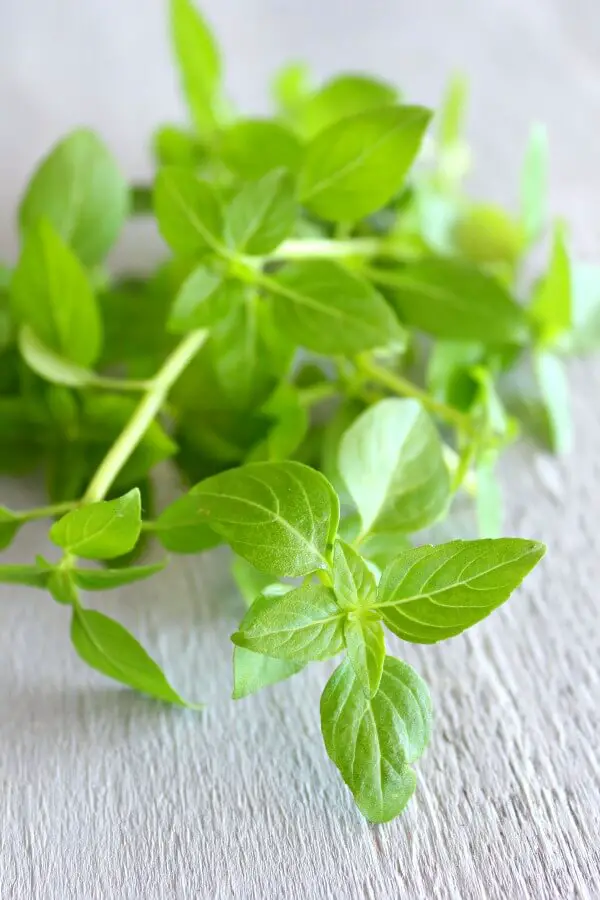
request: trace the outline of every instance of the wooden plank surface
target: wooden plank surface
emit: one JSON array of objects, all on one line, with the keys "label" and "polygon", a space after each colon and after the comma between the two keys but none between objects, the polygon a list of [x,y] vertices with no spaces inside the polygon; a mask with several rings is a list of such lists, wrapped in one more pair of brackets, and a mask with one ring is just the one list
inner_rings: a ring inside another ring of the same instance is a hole
[{"label": "wooden plank surface", "polygon": [[[514,602],[472,632],[440,647],[402,648],[403,656],[430,682],[437,722],[432,743],[420,765],[418,794],[404,818],[382,828],[362,822],[321,744],[317,704],[329,667],[316,665],[292,681],[239,704],[230,702],[230,635],[242,610],[221,555],[177,561],[157,579],[98,599],[98,606],[133,628],[154,651],[183,692],[209,702],[204,716],[171,710],[114,687],[80,665],[69,646],[66,610],[24,588],[0,588],[0,897],[5,898],[352,898],[600,898],[600,729],[600,531],[597,524],[600,499],[600,361],[574,364],[571,371],[577,429],[577,455],[560,463],[523,446],[512,454],[504,473],[510,511],[508,532],[543,539],[550,545],[547,560]],[[340,67],[372,68],[404,84],[412,99],[435,102],[448,70],[460,64],[473,79],[472,129],[478,165],[473,191],[514,200],[517,169],[529,123],[536,117],[548,123],[553,149],[553,207],[571,219],[575,245],[584,258],[600,258],[600,17],[596,0],[422,0],[417,4],[387,0],[246,0],[237,4],[213,0],[205,4],[227,47],[233,93],[249,109],[259,109],[267,72],[289,55],[308,58],[320,74]],[[61,132],[83,121],[102,130],[133,177],[147,171],[143,140],[154,123],[181,116],[164,40],[163,4],[154,0],[22,0],[0,6],[0,259],[15,252],[10,220],[17,195],[34,161]],[[148,261],[158,250],[153,233],[131,230],[116,260]],[[5,559],[26,560],[47,548],[42,527],[30,526]],[[36,484],[2,481],[0,502],[24,507],[40,501]]]}]

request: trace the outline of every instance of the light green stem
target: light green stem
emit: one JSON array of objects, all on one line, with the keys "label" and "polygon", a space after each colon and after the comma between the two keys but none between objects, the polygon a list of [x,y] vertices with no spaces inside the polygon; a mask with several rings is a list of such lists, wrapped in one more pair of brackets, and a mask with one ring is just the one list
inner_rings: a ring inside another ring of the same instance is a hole
[{"label": "light green stem", "polygon": [[162,406],[170,389],[207,339],[208,333],[205,329],[195,331],[186,336],[165,361],[161,369],[152,380],[147,391],[126,426],[108,452],[91,481],[83,497],[83,502],[95,502],[103,499],[121,470],[141,440]]},{"label": "light green stem", "polygon": [[299,400],[302,406],[309,407],[337,395],[340,391],[339,385],[333,381],[325,381],[299,390]]},{"label": "light green stem", "polygon": [[14,512],[14,515],[22,521],[32,521],[45,518],[51,518],[65,513],[77,506],[77,501],[66,501],[61,503],[20,511]]},{"label": "light green stem", "polygon": [[149,380],[123,379],[114,378],[95,375],[92,381],[81,386],[86,387],[94,387],[109,390],[131,392],[147,392],[151,387],[153,382]]},{"label": "light green stem", "polygon": [[466,433],[472,432],[472,425],[470,417],[459,410],[435,399],[429,393],[408,380],[375,363],[368,356],[362,356],[357,359],[357,366],[362,373],[369,378],[383,385],[396,394],[417,399],[433,414],[454,427]]}]

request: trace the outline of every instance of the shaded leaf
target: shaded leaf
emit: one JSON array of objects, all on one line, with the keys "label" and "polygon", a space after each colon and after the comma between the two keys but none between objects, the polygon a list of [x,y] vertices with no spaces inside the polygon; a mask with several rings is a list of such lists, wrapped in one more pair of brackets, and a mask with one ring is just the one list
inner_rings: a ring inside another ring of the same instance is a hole
[{"label": "shaded leaf", "polygon": [[257,692],[263,688],[282,681],[297,673],[303,668],[305,664],[285,659],[277,659],[236,646],[233,655],[234,679],[234,687],[232,697],[235,701]]}]

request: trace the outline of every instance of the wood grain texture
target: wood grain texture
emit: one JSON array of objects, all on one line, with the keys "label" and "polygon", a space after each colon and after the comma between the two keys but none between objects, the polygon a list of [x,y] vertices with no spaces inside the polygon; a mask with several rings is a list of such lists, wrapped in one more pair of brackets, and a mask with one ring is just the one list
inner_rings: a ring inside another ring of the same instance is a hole
[{"label": "wood grain texture", "polygon": [[[503,472],[509,501],[509,533],[543,539],[549,544],[549,557],[512,602],[475,630],[440,647],[402,647],[402,654],[429,681],[437,710],[433,742],[420,764],[418,794],[404,818],[382,828],[363,823],[322,747],[317,704],[329,667],[316,665],[293,680],[237,705],[230,701],[230,635],[242,611],[221,552],[202,559],[181,559],[152,581],[95,599],[95,605],[129,625],[156,654],[183,693],[210,703],[204,716],[169,709],[114,687],[80,665],[69,645],[66,610],[30,590],[2,586],[0,598],[0,897],[21,900],[117,898],[461,898],[600,898],[599,668],[600,650],[600,462],[600,361],[574,364],[571,370],[577,428],[577,456],[557,462],[523,445],[513,453]],[[205,3],[230,55],[232,92],[247,106],[258,109],[267,72],[289,55],[308,57],[320,74],[338,67],[373,68],[405,85],[412,100],[436,101],[447,71],[459,64],[473,77],[472,121],[477,164],[473,192],[514,200],[517,168],[529,123],[534,117],[549,123],[553,152],[553,206],[572,220],[575,245],[583,256],[600,258],[600,145],[600,21],[596,0],[422,0],[417,4],[387,0],[303,0],[248,0],[236,5],[213,0]],[[9,218],[29,168],[59,133],[83,121],[101,129],[132,176],[147,170],[142,141],[155,122],[181,116],[163,37],[163,3],[134,0],[22,0],[0,7],[0,108],[3,137],[0,148],[0,256],[15,251]],[[153,233],[137,229],[129,233],[117,258],[145,262],[158,251]],[[21,534],[6,560],[25,560],[46,549],[43,527],[34,524]],[[36,485],[4,481],[0,486],[0,502],[24,507],[40,500]]]}]

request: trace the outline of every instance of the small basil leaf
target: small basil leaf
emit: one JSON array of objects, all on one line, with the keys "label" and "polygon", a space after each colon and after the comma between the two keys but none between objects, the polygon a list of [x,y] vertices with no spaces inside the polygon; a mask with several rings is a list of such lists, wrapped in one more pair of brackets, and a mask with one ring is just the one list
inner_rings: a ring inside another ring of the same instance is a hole
[{"label": "small basil leaf", "polygon": [[411,549],[412,545],[406,534],[400,531],[371,531],[360,543],[360,551],[362,556],[380,569],[384,569],[404,551]]},{"label": "small basil leaf", "polygon": [[573,444],[573,428],[568,381],[563,361],[550,352],[539,351],[534,354],[533,360],[535,376],[539,387],[547,420],[551,449],[556,453],[562,455],[569,453]]},{"label": "small basil leaf", "polygon": [[395,343],[404,344],[405,334],[392,311],[384,299],[370,284],[333,261],[317,260],[294,263],[285,267],[281,273],[269,280],[269,286],[274,293],[274,316],[277,327],[284,334],[295,339],[297,343],[309,350],[327,355],[352,355],[362,351]]},{"label": "small basil leaf", "polygon": [[24,522],[21,518],[6,508],[0,506],[0,549],[5,549],[11,544],[18,531]]},{"label": "small basil leaf", "polygon": [[240,468],[227,471],[206,480],[192,489],[191,494],[197,501],[199,514],[204,516],[204,520],[229,543],[234,551],[259,569],[280,576],[303,576],[315,570],[328,567],[328,554],[333,543],[339,520],[339,500],[324,475],[298,462],[280,462],[252,463]]},{"label": "small basil leaf", "polygon": [[417,154],[431,113],[422,107],[390,106],[352,116],[334,124],[317,135],[308,147],[300,178],[300,199],[309,210],[324,219],[331,221],[356,221],[381,208],[401,187],[408,171]]},{"label": "small basil leaf", "polygon": [[187,494],[177,499],[160,514],[154,524],[153,529],[163,547],[171,552],[188,554],[193,553],[199,553],[217,546],[223,541],[206,523],[205,517],[198,512],[198,503],[193,496]]},{"label": "small basil leaf", "polygon": [[304,667],[303,663],[285,659],[277,659],[236,646],[233,653],[234,685],[232,699],[237,700],[253,694],[266,687],[282,681],[297,673]]},{"label": "small basil leaf", "polygon": [[486,345],[526,342],[528,335],[527,318],[525,312],[495,278],[475,268],[454,260],[430,258],[408,263],[401,270],[378,272],[374,280],[390,288],[390,298],[401,317],[408,325],[439,338],[462,341],[479,341]]},{"label": "small basil leaf", "polygon": [[428,545],[404,552],[384,572],[378,588],[377,602],[373,608],[382,615],[386,625],[395,635],[415,643],[434,643],[455,636],[483,619],[504,602],[545,554],[545,546],[537,542],[514,538],[503,538],[495,540],[456,541],[435,546]]},{"label": "small basil leaf", "polygon": [[344,626],[344,638],[349,660],[363,690],[368,698],[372,698],[376,693],[380,685],[385,659],[385,645],[384,632],[380,622],[366,618],[358,614],[350,614],[346,620]]},{"label": "small basil leaf", "polygon": [[188,167],[194,170],[207,159],[207,149],[193,132],[174,125],[166,125],[157,129],[153,136],[152,145],[154,156],[159,166],[167,166]]},{"label": "small basil leaf", "polygon": [[91,559],[109,559],[129,552],[136,545],[141,529],[141,503],[139,489],[135,488],[123,496],[115,500],[92,503],[69,512],[54,524],[50,530],[50,537],[52,541],[72,554]]},{"label": "small basil leaf", "polygon": [[200,134],[204,135],[211,132],[216,126],[219,101],[219,91],[222,67],[218,48],[209,27],[191,0],[170,0],[171,34],[176,59],[180,73],[182,87],[195,124]]},{"label": "small basil leaf", "polygon": [[488,204],[480,204],[472,207],[457,220],[453,232],[453,237],[460,254],[468,260],[478,264],[506,264],[514,267],[524,249],[525,237],[520,223],[512,218],[500,207]]},{"label": "small basil leaf", "polygon": [[210,327],[222,320],[243,300],[244,288],[238,283],[225,281],[221,275],[212,272],[204,266],[200,266],[186,279],[176,297],[168,321],[168,329],[173,333],[180,334],[201,328]]},{"label": "small basil leaf", "polygon": [[283,168],[295,173],[300,169],[303,156],[303,148],[297,137],[283,125],[272,120],[248,119],[237,122],[223,133],[221,137],[220,151],[223,161],[233,172],[243,179],[248,180],[258,179],[275,169]]},{"label": "small basil leaf", "polygon": [[387,83],[362,74],[349,73],[335,76],[310,96],[303,106],[300,119],[302,131],[310,138],[337,122],[357,114],[391,105],[397,101],[398,97],[396,89]]},{"label": "small basil leaf", "polygon": [[276,658],[292,660],[301,663],[330,658],[340,652],[343,647],[343,630],[344,614],[337,604],[332,591],[320,584],[307,583],[280,596],[261,595],[254,602],[241,623],[238,631],[231,637],[235,645]]},{"label": "small basil leaf", "polygon": [[338,461],[341,474],[361,516],[363,534],[373,528],[384,531],[415,531],[433,522],[446,507],[450,494],[449,476],[443,457],[441,440],[433,423],[417,400],[389,398],[379,402],[362,413],[346,432],[341,442]]},{"label": "small basil leaf", "polygon": [[71,626],[71,640],[76,651],[83,661],[96,670],[110,678],[157,699],[177,705],[199,708],[195,705],[186,703],[170,685],[159,667],[132,635],[119,623],[99,612],[76,606],[73,611]]},{"label": "small basil leaf", "polygon": [[5,564],[0,566],[0,583],[15,584],[21,584],[42,589],[47,588],[49,572],[46,568],[33,565]]},{"label": "small basil leaf", "polygon": [[240,252],[252,255],[262,255],[271,252],[291,233],[297,214],[294,179],[286,170],[277,169],[268,173],[258,181],[246,183],[230,202],[226,212],[225,227],[230,245]]},{"label": "small basil leaf", "polygon": [[94,383],[96,377],[94,372],[78,365],[52,351],[40,340],[29,326],[25,325],[19,332],[19,349],[23,358],[30,368],[38,375],[48,381],[58,384],[75,387],[83,387]]},{"label": "small basil leaf", "polygon": [[321,727],[327,753],[339,770],[362,814],[371,822],[387,822],[402,812],[415,790],[416,776],[410,765],[421,756],[429,740],[432,716],[430,695],[425,683],[409,665],[387,655],[379,688],[374,697],[367,698],[348,658],[337,668],[326,685],[321,700]]},{"label": "small basil leaf", "polygon": [[568,332],[572,325],[572,299],[570,261],[565,240],[564,228],[560,225],[555,227],[551,258],[548,270],[537,286],[530,311],[538,330],[538,341],[545,346],[552,345],[564,333]]},{"label": "small basil leaf", "polygon": [[19,223],[24,234],[42,218],[48,220],[60,236],[74,251],[84,265],[92,266],[102,261],[116,240],[129,212],[129,194],[127,184],[108,149],[92,131],[82,129],[73,132],[55,145],[36,171],[29,184],[19,209]]},{"label": "small basil leaf", "polygon": [[292,355],[292,345],[286,353],[285,341],[281,341],[279,346],[273,348],[268,332],[269,328],[268,313],[254,292],[236,285],[232,297],[233,301],[226,317],[213,327],[210,345],[214,369],[218,384],[225,398],[232,406],[246,410],[263,402],[272,391],[278,378],[290,366]]},{"label": "small basil leaf", "polygon": [[141,566],[133,566],[121,569],[85,569],[77,568],[72,570],[74,581],[82,589],[91,591],[111,589],[130,584],[147,578],[163,570],[167,562],[161,562],[156,564]]},{"label": "small basil leaf", "polygon": [[183,256],[195,257],[209,251],[220,252],[223,240],[223,215],[219,200],[212,186],[201,180],[190,169],[166,167],[158,172],[154,190],[154,208],[160,232],[167,243],[175,252]]},{"label": "small basil leaf", "polygon": [[232,565],[232,574],[236,584],[248,608],[254,601],[272,582],[272,577],[257,569],[241,557],[236,557]]},{"label": "small basil leaf", "polygon": [[521,178],[521,220],[528,244],[534,243],[540,236],[546,222],[548,183],[548,143],[546,129],[539,124],[534,126],[531,132],[524,160]]},{"label": "small basil leaf", "polygon": [[361,607],[369,607],[375,600],[377,589],[374,576],[360,555],[345,541],[338,539],[334,546],[332,574],[333,578],[333,589],[337,603],[344,610],[355,610]]},{"label": "small basil leaf", "polygon": [[311,92],[311,78],[309,68],[303,62],[293,62],[283,66],[277,72],[273,80],[272,93],[280,112],[281,117],[293,124],[297,122],[305,103]]},{"label": "small basil leaf", "polygon": [[85,272],[77,258],[48,221],[42,220],[28,230],[20,259],[11,281],[11,292],[15,319],[29,325],[36,335],[50,350],[82,367],[93,365],[100,353],[102,338],[101,320],[94,296]]}]

